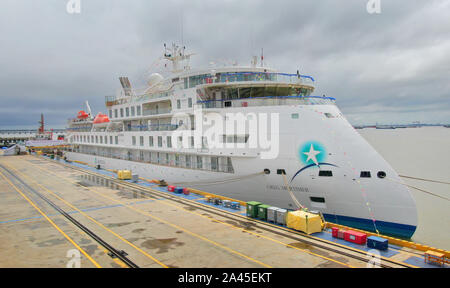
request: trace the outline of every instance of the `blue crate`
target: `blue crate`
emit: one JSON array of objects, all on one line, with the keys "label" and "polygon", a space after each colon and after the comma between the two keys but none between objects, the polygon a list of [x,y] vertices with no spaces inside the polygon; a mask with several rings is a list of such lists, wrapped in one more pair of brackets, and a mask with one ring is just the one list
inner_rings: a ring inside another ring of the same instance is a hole
[{"label": "blue crate", "polygon": [[182,194],[183,192],[183,188],[181,187],[176,187],[174,190],[174,192],[178,194]]},{"label": "blue crate", "polygon": [[240,203],[238,202],[231,202],[230,207],[233,209],[238,209],[236,210],[240,209]]},{"label": "blue crate", "polygon": [[369,236],[367,239],[367,245],[370,249],[371,248],[379,250],[387,250],[388,248],[388,239],[383,238],[375,236]]}]

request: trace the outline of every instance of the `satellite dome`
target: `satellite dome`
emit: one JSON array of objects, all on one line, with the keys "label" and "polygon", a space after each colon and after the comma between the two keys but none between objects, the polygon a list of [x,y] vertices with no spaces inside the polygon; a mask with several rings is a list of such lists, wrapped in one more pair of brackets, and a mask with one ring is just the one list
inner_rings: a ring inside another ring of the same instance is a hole
[{"label": "satellite dome", "polygon": [[163,76],[158,73],[154,73],[150,75],[147,81],[147,83],[150,87],[154,86],[159,83],[164,79]]}]

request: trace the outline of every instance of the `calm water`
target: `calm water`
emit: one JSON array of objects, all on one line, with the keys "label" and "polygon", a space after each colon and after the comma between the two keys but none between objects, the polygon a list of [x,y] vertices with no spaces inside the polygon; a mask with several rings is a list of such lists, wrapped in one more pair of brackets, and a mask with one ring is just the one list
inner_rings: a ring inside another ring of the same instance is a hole
[{"label": "calm water", "polygon": [[[450,182],[450,128],[438,127],[425,127],[421,128],[407,128],[390,130],[378,129],[365,129],[357,130],[391,165],[399,174],[409,176]],[[413,237],[414,241],[443,249],[450,250],[450,202],[427,194],[414,189],[410,189],[416,201],[418,212],[418,227]],[[412,180],[403,178],[406,184],[450,198],[450,185]]]}]

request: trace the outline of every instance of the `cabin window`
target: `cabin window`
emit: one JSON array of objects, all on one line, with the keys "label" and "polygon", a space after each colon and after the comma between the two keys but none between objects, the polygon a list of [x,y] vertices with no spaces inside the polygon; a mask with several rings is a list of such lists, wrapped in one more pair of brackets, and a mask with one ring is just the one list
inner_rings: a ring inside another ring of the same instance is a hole
[{"label": "cabin window", "polygon": [[360,176],[362,178],[371,178],[371,172],[369,171],[361,171]]},{"label": "cabin window", "polygon": [[191,157],[190,155],[186,155],[185,158],[186,167],[189,168],[191,168]]},{"label": "cabin window", "polygon": [[136,106],[137,114],[137,116],[140,116],[141,114],[141,106]]},{"label": "cabin window", "polygon": [[299,119],[299,114],[297,113],[293,113],[292,115],[291,113],[291,118],[294,119]]},{"label": "cabin window", "polygon": [[144,136],[140,136],[140,146],[144,146]]},{"label": "cabin window", "polygon": [[108,110],[109,118],[112,118],[112,110],[110,109]]},{"label": "cabin window", "polygon": [[335,118],[334,115],[333,115],[330,113],[324,113],[324,115],[328,118]]},{"label": "cabin window", "polygon": [[104,143],[107,144],[108,144],[108,137],[106,136],[104,136]]},{"label": "cabin window", "polygon": [[153,137],[154,136],[149,136],[149,146],[152,147],[154,146]]},{"label": "cabin window", "polygon": [[192,98],[188,98],[188,107],[191,108],[192,106]]},{"label": "cabin window", "polygon": [[98,136],[95,136],[95,143],[98,143]]},{"label": "cabin window", "polygon": [[167,146],[168,148],[172,148],[172,140],[171,142],[172,138],[171,136],[167,136]]},{"label": "cabin window", "polygon": [[310,197],[311,202],[321,203],[325,203],[325,199],[322,197]]},{"label": "cabin window", "polygon": [[319,172],[319,176],[330,177],[332,177],[333,176],[332,171],[328,170],[320,170]]},{"label": "cabin window", "polygon": [[136,144],[136,136],[132,136],[132,145],[135,146]]},{"label": "cabin window", "polygon": [[181,101],[179,100],[177,100],[177,109],[181,109]]},{"label": "cabin window", "polygon": [[117,146],[118,142],[118,136],[115,136],[115,143]]},{"label": "cabin window", "polygon": [[135,116],[135,108],[133,105],[131,108],[131,116]]},{"label": "cabin window", "polygon": [[123,108],[120,108],[120,117],[124,117],[124,113]]},{"label": "cabin window", "polygon": [[162,147],[162,136],[158,136],[158,147]]},{"label": "cabin window", "polygon": [[218,169],[218,157],[211,157],[211,170],[213,171],[217,171]]},{"label": "cabin window", "polygon": [[116,108],[114,111],[114,118],[118,118],[118,111]]},{"label": "cabin window", "polygon": [[197,167],[198,169],[202,169],[202,157],[201,156],[197,156]]},{"label": "cabin window", "polygon": [[188,78],[184,78],[184,89],[187,89],[188,87]]},{"label": "cabin window", "polygon": [[110,136],[110,144],[113,144],[113,136]]},{"label": "cabin window", "polygon": [[130,115],[129,111],[130,113],[129,108],[129,107],[126,107],[126,117],[129,117]]}]

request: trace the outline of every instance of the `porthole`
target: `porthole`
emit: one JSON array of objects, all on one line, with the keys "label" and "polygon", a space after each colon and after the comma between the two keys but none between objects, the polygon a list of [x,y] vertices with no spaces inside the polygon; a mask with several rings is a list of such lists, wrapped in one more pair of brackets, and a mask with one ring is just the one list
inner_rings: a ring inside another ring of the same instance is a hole
[{"label": "porthole", "polygon": [[270,170],[266,168],[265,170],[264,168],[264,172],[266,175],[270,174]]},{"label": "porthole", "polygon": [[386,177],[386,173],[383,171],[379,171],[377,174],[378,178],[381,178],[382,179]]}]

